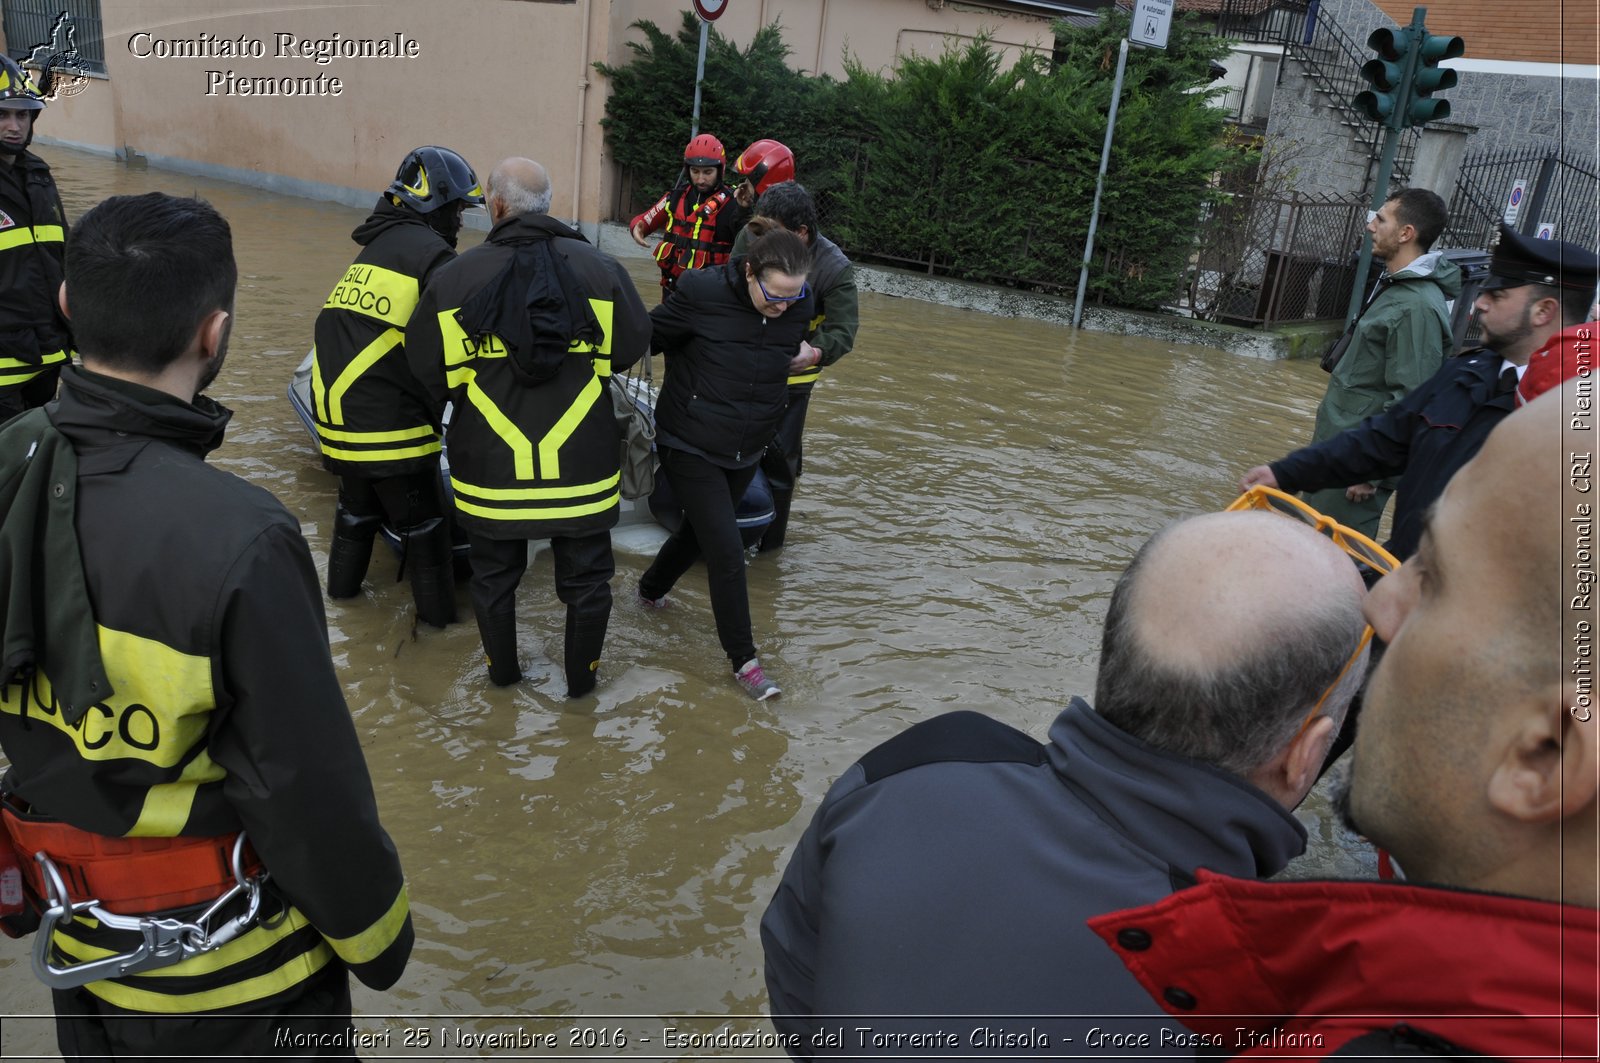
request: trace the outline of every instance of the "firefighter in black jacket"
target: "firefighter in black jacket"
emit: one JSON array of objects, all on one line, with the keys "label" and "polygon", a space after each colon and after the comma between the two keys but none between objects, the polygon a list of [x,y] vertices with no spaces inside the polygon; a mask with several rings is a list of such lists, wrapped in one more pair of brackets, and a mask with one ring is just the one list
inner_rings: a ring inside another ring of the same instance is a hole
[{"label": "firefighter in black jacket", "polygon": [[484,202],[477,177],[465,159],[447,148],[428,146],[411,151],[369,217],[351,235],[363,249],[330,294],[316,322],[312,384],[313,410],[325,465],[341,477],[326,584],[331,599],[358,595],[369,563],[375,537],[385,520],[405,541],[405,561],[419,618],[440,628],[456,619],[451,562],[451,530],[439,477],[440,434],[426,397],[405,359],[405,327],[433,270],[452,260],[465,207]]},{"label": "firefighter in black jacket", "polygon": [[554,557],[556,593],[566,607],[564,666],[569,698],[593,689],[611,607],[610,579],[615,572],[609,533],[619,514],[619,434],[607,388],[611,371],[626,369],[647,352],[651,322],[632,280],[618,262],[590,245],[580,233],[549,217],[551,185],[542,165],[513,157],[498,164],[488,181],[487,198],[492,227],[485,242],[434,273],[408,328],[407,357],[437,410],[454,401],[448,437],[456,516],[468,533],[472,565],[471,595],[492,682],[505,686],[522,678],[516,654],[515,593],[527,564],[527,539],[550,538]]},{"label": "firefighter in black jacket", "polygon": [[[154,193],[109,199],[83,216],[68,243],[64,302],[82,348],[83,366],[63,369],[61,399],[0,430],[0,460],[7,466],[48,455],[54,472],[7,509],[0,544],[9,556],[33,558],[34,570],[3,568],[5,667],[0,680],[0,745],[6,758],[4,823],[46,905],[35,958],[52,986],[62,1053],[69,1058],[164,1055],[261,1056],[350,1034],[348,971],[378,990],[398,980],[412,947],[413,931],[398,854],[380,823],[369,776],[330,655],[316,571],[297,521],[267,492],[206,464],[205,455],[220,444],[230,413],[202,393],[224,363],[237,274],[227,222],[205,203]],[[170,965],[148,956],[108,978],[108,957],[134,953],[167,924],[196,927],[175,941]],[[34,542],[37,510],[54,511],[79,533],[65,551]],[[89,901],[136,924],[122,929],[95,910],[73,919],[63,906]],[[49,857],[68,896],[61,898],[37,852]],[[224,895],[231,898],[208,919],[201,913]]]},{"label": "firefighter in black jacket", "polygon": [[49,401],[55,394],[60,367],[69,361],[72,343],[68,327],[56,303],[61,280],[66,221],[59,194],[47,164],[28,150],[38,115],[45,105],[14,60],[0,54],[0,289],[7,293],[0,303],[0,421]]}]

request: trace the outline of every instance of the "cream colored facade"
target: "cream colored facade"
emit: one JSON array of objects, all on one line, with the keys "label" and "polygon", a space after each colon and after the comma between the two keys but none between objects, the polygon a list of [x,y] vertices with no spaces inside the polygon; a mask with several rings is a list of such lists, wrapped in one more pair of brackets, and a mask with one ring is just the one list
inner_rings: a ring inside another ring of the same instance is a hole
[{"label": "cream colored facade", "polygon": [[[53,101],[41,120],[38,138],[134,158],[142,155],[151,165],[241,180],[278,190],[366,206],[412,146],[437,142],[461,152],[483,176],[500,157],[525,154],[547,164],[556,189],[552,213],[592,227],[610,214],[620,180],[600,127],[609,85],[592,63],[625,64],[635,21],[650,20],[673,33],[687,5],[671,0],[391,0],[372,5],[320,0],[276,4],[182,0],[101,0],[107,77],[90,79],[78,94]],[[763,23],[779,20],[796,69],[842,75],[846,49],[870,68],[888,69],[900,54],[930,54],[986,31],[1010,51],[1051,48],[1051,17],[946,0],[730,0],[716,29],[742,47]],[[339,55],[352,43],[377,55]]]}]

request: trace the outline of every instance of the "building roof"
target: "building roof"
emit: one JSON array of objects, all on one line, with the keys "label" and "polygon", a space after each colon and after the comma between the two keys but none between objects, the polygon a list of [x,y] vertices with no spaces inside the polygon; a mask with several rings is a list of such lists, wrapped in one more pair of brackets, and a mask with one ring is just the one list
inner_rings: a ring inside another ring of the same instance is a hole
[{"label": "building roof", "polygon": [[[1482,0],[1429,0],[1426,20],[1429,33],[1463,37],[1466,57],[1473,59],[1594,65],[1600,60],[1600,6],[1592,0],[1525,0],[1521,3],[1487,3]],[[1397,25],[1410,24],[1413,5],[1412,0],[1374,0]]]}]

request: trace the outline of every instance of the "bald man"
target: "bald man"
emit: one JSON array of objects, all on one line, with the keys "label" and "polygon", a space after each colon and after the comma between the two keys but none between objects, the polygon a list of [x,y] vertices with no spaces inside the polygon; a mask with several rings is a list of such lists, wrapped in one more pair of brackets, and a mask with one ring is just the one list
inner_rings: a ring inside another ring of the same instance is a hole
[{"label": "bald man", "polygon": [[[1594,381],[1582,377],[1505,418],[1450,483],[1426,520],[1416,556],[1376,586],[1366,605],[1369,621],[1389,648],[1372,676],[1354,749],[1346,804],[1351,825],[1396,856],[1411,883],[1251,882],[1217,878],[1155,906],[1106,917],[1098,928],[1150,990],[1199,1034],[1217,1036],[1242,1055],[1328,1054],[1387,1059],[1414,1053],[1516,1059],[1596,1059],[1597,970],[1600,966],[1596,844],[1600,754],[1593,686]],[[1203,1012],[1264,1017],[1208,1021]]]},{"label": "bald man", "polygon": [[437,423],[447,402],[454,405],[447,438],[457,520],[468,534],[472,575],[469,587],[491,684],[507,687],[524,679],[517,643],[516,592],[527,566],[529,539],[551,540],[556,594],[567,610],[562,667],[566,697],[582,697],[594,690],[611,608],[614,567],[610,533],[620,514],[618,430],[606,384],[611,372],[629,367],[646,352],[651,332],[649,316],[628,273],[616,260],[589,244],[580,232],[548,216],[553,187],[542,164],[513,156],[493,167],[484,194],[493,227],[484,242],[434,272],[407,327],[406,354],[414,374],[427,390]]},{"label": "bald man", "polygon": [[[1361,578],[1342,550],[1307,526],[1264,511],[1194,517],[1160,533],[1141,549],[1113,591],[1104,631],[1095,709],[1076,697],[1056,718],[1044,743],[976,712],[955,712],[923,722],[868,753],[834,784],[805,832],[761,924],[773,1021],[792,1055],[914,1053],[939,1046],[925,1039],[958,1028],[947,1019],[888,1019],[892,1016],[1007,1016],[959,1024],[963,1050],[1076,1052],[1095,1047],[1084,1040],[1092,1024],[1105,1037],[1185,1037],[1085,927],[1087,917],[1167,895],[1191,881],[1200,866],[1240,875],[1271,875],[1304,850],[1307,834],[1290,812],[1308,792],[1365,671]],[[1143,1016],[1090,1023],[1036,1018],[1064,1013]],[[894,1035],[858,1044],[852,1028],[863,1025]],[[965,1039],[981,1026],[999,1039],[979,1044]],[[843,1025],[843,1044],[826,1044],[827,1032]],[[874,1017],[869,1021],[827,1019],[839,1015]]]}]

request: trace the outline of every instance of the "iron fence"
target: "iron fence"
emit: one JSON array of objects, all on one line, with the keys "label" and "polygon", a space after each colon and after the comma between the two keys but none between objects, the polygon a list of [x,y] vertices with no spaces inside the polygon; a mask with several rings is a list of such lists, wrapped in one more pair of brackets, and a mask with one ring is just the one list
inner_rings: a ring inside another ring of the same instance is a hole
[{"label": "iron fence", "polygon": [[1188,312],[1199,318],[1241,325],[1269,327],[1291,321],[1342,318],[1348,306],[1365,219],[1364,202],[1327,196],[1286,196],[1244,192],[1233,196],[1209,212],[1202,225],[1185,298]]},{"label": "iron fence", "polygon": [[1490,248],[1511,204],[1513,190],[1520,186],[1514,227],[1526,235],[1535,235],[1547,224],[1553,236],[1591,247],[1600,241],[1600,174],[1596,173],[1593,158],[1534,148],[1504,152],[1485,151],[1466,155],[1450,206],[1450,224],[1440,242],[1443,247]]}]

